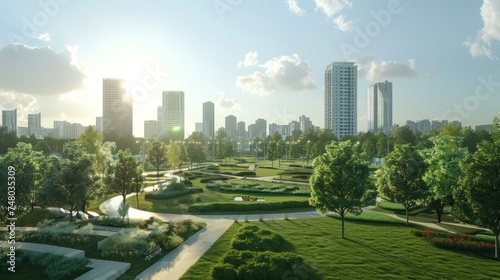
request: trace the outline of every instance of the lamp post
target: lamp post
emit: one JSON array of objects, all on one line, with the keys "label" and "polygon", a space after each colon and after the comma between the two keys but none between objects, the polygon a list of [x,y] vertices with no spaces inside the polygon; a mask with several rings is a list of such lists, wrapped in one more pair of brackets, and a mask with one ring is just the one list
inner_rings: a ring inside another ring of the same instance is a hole
[{"label": "lamp post", "polygon": [[286,143],[287,150],[286,151],[286,160],[288,164],[289,154],[289,146],[290,142],[288,140]]}]

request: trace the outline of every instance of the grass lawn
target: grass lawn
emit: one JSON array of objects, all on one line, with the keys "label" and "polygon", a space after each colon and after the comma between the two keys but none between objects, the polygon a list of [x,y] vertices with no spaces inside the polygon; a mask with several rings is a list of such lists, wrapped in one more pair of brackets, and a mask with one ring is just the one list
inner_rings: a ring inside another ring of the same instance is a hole
[{"label": "grass lawn", "polygon": [[[253,222],[253,224],[276,231],[284,237],[287,249],[302,256],[306,264],[313,268],[315,272],[305,271],[312,279],[460,279],[468,278],[481,279],[497,278],[500,273],[500,262],[492,259],[469,253],[445,250],[434,247],[423,239],[412,234],[410,230],[414,228],[396,223],[378,223],[363,221],[346,221],[345,225],[346,233],[346,239],[341,239],[341,223],[339,219],[327,217],[310,219],[297,219],[273,221]],[[205,279],[210,273],[210,269],[229,248],[230,240],[240,226],[247,223],[241,222],[232,225],[229,229],[181,279]]]},{"label": "grass lawn", "polygon": [[[39,266],[35,266],[28,262],[22,264],[21,268],[16,269],[15,273],[9,272],[9,276],[8,279],[15,280],[46,280],[44,279],[50,280],[50,278],[41,272]],[[86,266],[85,268],[72,274],[68,276],[68,279],[74,279],[87,272],[92,269]]]},{"label": "grass lawn", "polygon": [[89,206],[85,209],[88,211],[92,211],[97,213],[100,215],[105,215],[99,210],[99,206],[105,201],[111,198],[120,195],[117,193],[111,193],[98,198],[98,199],[91,201],[90,202]]},{"label": "grass lawn", "polygon": [[259,177],[277,176],[279,174],[277,173],[283,172],[283,170],[278,168],[277,163],[274,168],[265,168],[257,167],[256,170],[256,176]]},{"label": "grass lawn", "polygon": [[50,212],[49,210],[39,209],[36,208],[31,212],[24,214],[16,220],[16,226],[25,227],[35,227],[37,223],[45,219],[62,219],[62,217],[58,217]]}]

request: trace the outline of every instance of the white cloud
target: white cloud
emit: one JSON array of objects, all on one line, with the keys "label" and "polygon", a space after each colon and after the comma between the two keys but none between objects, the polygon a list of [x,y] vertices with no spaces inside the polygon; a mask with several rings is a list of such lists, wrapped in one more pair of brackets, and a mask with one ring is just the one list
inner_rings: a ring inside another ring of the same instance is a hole
[{"label": "white cloud", "polygon": [[51,39],[50,34],[46,33],[41,33],[43,34],[37,34],[34,38],[39,40],[47,42],[51,41]]},{"label": "white cloud", "polygon": [[248,67],[253,66],[258,64],[258,56],[257,52],[254,51],[254,52],[251,51],[247,53],[246,52],[244,60],[238,62],[237,66],[241,68],[242,67]]},{"label": "white cloud", "polygon": [[480,12],[483,22],[483,27],[478,33],[476,39],[468,39],[462,43],[463,45],[468,48],[470,53],[472,57],[487,57],[492,60],[496,60],[497,58],[494,54],[492,50],[493,44],[495,41],[500,42],[500,2],[496,0],[484,0],[483,4],[480,10]]},{"label": "white cloud", "polygon": [[83,88],[84,84],[85,75],[80,63],[76,57],[76,48],[67,47],[65,52],[58,53],[48,47],[31,47],[21,44],[10,44],[0,49],[0,91],[6,91],[45,96],[62,94]]},{"label": "white cloud", "polygon": [[378,62],[374,60],[368,61],[364,61],[364,63],[356,62],[358,66],[358,76],[363,77],[369,80],[373,81],[388,80],[396,78],[412,78],[418,75],[415,64],[415,59],[409,59],[407,63],[403,63],[395,61],[382,61]]},{"label": "white cloud", "polygon": [[219,107],[220,108],[224,109],[241,110],[241,106],[236,99],[232,98],[226,98],[220,97],[217,103]]},{"label": "white cloud", "polygon": [[283,56],[266,61],[264,64],[259,65],[264,71],[256,71],[250,75],[242,76],[237,76],[236,85],[247,92],[260,95],[269,95],[276,91],[302,92],[314,89],[316,86],[312,78],[314,70],[307,62],[301,61],[298,55],[296,54],[290,56]]},{"label": "white cloud", "polygon": [[320,10],[324,13],[329,17],[331,17],[343,10],[346,7],[351,7],[352,5],[351,1],[345,0],[315,0],[316,8],[316,10]]},{"label": "white cloud", "polygon": [[301,16],[305,14],[305,10],[299,7],[298,2],[297,0],[286,0],[287,5],[290,11],[293,13]]},{"label": "white cloud", "polygon": [[348,32],[352,30],[353,30],[354,24],[355,23],[351,20],[346,21],[345,19],[345,15],[341,15],[337,17],[333,19],[333,21],[338,29],[344,32]]},{"label": "white cloud", "polygon": [[346,15],[337,15],[347,7],[352,7],[352,3],[348,0],[315,0],[316,6],[316,11],[320,10],[331,19],[334,24],[335,24],[336,28],[344,32],[349,32],[353,30],[354,26],[354,22],[351,20],[346,20]]}]

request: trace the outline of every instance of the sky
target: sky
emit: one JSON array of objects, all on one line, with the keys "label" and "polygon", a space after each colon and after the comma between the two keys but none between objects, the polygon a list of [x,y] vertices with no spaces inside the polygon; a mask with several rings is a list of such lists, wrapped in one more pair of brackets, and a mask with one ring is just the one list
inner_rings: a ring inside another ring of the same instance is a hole
[{"label": "sky", "polygon": [[215,102],[216,128],[224,126],[224,117],[231,114],[248,125],[263,117],[269,123],[286,124],[302,115],[309,117],[315,126],[324,127],[324,70],[332,61],[352,61],[358,65],[358,131],[367,131],[367,90],[371,84],[387,80],[393,83],[393,123],[403,125],[406,120],[435,119],[459,120],[466,126],[491,123],[493,118],[500,114],[500,0],[443,1],[381,0],[204,0],[163,1],[159,0],[134,1],[130,0],[25,0],[27,1],[0,1],[0,110],[18,109],[18,126],[27,126],[27,113],[42,113],[42,126],[51,128],[55,119],[95,126],[95,116],[102,116],[102,78],[123,78],[134,101],[134,136],[143,137],[144,120],[156,120],[156,108],[161,105],[161,93],[165,90],[180,90],[185,92],[185,123],[187,135],[194,131],[196,122],[202,122],[202,102]]}]

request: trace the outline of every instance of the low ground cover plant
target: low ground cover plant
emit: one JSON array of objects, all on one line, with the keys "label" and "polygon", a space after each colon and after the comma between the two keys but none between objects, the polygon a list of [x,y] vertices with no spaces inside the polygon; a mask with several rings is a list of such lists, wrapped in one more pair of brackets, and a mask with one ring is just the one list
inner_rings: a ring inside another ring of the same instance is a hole
[{"label": "low ground cover plant", "polygon": [[[88,258],[70,257],[48,253],[30,252],[31,251],[18,250],[16,253],[16,272],[20,271],[24,267],[26,263],[29,263],[37,269],[38,271],[43,273],[43,277],[38,277],[39,280],[41,278],[46,279],[56,280],[63,279],[68,279],[68,276],[73,275],[79,271],[84,271],[86,266],[91,262]],[[7,262],[7,253],[4,254],[4,250],[0,250],[1,254],[0,259],[0,270],[4,273],[10,273],[6,269],[10,266]]]},{"label": "low ground cover plant", "polygon": [[67,221],[55,222],[55,220],[45,219],[37,223],[38,231],[30,231],[20,232],[17,238],[20,241],[48,244],[73,247],[74,246],[83,246],[92,241],[93,225],[89,223],[84,225],[80,226],[73,222]]},{"label": "low ground cover plant", "polygon": [[456,234],[439,232],[428,230],[418,231],[414,230],[413,232],[414,234],[423,238],[434,246],[441,248],[462,250],[476,252],[483,252],[492,253],[494,252],[495,244],[491,242],[489,236],[479,237],[474,236],[465,234]]}]

